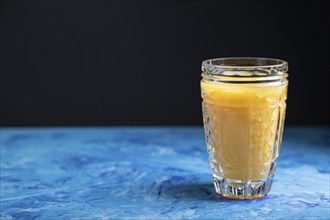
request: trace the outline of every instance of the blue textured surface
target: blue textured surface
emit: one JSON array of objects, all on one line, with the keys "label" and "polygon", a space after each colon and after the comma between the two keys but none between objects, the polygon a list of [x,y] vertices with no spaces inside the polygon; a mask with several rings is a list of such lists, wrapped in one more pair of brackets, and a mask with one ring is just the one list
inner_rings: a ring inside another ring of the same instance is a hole
[{"label": "blue textured surface", "polygon": [[212,183],[211,172],[208,161],[202,127],[114,127],[112,128],[24,128],[1,129],[1,219],[82,219],[116,219],[120,218],[177,219],[188,218],[225,219],[267,219],[271,218],[300,219],[328,219],[330,214],[329,168],[330,164],[330,127],[323,127],[286,128],[274,184],[270,194],[263,199],[239,201],[226,199],[216,195]]}]

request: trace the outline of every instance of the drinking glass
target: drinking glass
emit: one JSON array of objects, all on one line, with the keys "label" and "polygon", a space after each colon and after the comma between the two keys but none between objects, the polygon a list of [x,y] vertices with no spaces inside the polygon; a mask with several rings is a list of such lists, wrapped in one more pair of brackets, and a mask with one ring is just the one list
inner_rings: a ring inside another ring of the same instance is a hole
[{"label": "drinking glass", "polygon": [[216,192],[226,197],[238,199],[251,199],[265,197],[270,191],[276,167],[276,162],[279,155],[285,116],[288,81],[288,63],[282,60],[270,58],[236,57],[238,58],[225,58],[211,59],[203,61],[202,66],[201,94],[203,99],[202,108],[207,150],[213,175]]}]

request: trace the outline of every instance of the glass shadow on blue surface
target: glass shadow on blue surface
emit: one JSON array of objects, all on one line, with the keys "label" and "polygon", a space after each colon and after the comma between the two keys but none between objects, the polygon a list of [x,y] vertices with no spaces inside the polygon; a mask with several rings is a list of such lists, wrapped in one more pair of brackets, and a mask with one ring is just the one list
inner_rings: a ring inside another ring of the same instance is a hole
[{"label": "glass shadow on blue surface", "polygon": [[222,202],[237,201],[237,200],[230,199],[222,196],[216,193],[213,184],[207,183],[190,183],[192,184],[185,183],[187,184],[182,184],[174,185],[167,189],[166,194],[166,196],[180,200],[210,200],[208,201],[214,200]]}]

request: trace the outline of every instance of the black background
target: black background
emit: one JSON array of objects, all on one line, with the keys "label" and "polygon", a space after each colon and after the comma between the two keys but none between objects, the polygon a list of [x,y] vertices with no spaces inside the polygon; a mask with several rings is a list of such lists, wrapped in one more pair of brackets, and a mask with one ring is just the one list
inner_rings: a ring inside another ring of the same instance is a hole
[{"label": "black background", "polygon": [[283,1],[115,1],[1,1],[1,126],[98,125],[202,125],[200,89],[200,67],[202,60],[215,57],[249,56],[272,57],[288,60],[289,64],[289,96],[286,123],[291,124],[330,124],[329,114],[330,74],[330,29],[329,4],[324,1],[312,1],[308,3],[291,3]]}]

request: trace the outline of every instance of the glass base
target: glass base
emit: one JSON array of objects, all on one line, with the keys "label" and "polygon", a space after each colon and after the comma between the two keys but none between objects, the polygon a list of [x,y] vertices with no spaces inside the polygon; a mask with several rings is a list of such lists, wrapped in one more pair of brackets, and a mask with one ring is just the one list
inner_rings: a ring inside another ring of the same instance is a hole
[{"label": "glass base", "polygon": [[270,175],[267,179],[261,180],[254,180],[246,181],[236,180],[225,178],[214,177],[214,185],[217,193],[222,195],[222,196],[235,199],[250,199],[261,198],[267,195],[269,192],[271,188],[273,179],[273,174],[271,177]]}]

